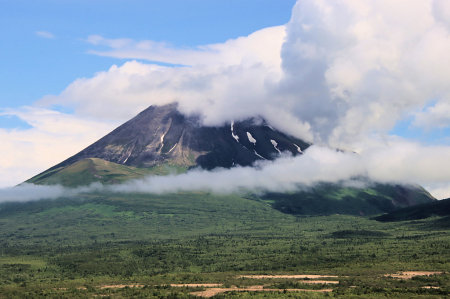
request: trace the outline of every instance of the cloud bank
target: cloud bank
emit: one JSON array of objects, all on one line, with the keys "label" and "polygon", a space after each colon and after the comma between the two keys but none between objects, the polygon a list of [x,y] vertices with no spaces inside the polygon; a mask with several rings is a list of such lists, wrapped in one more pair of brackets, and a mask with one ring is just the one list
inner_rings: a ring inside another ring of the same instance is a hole
[{"label": "cloud bank", "polygon": [[[136,180],[131,180],[119,185],[102,185],[96,182],[90,186],[75,188],[64,188],[60,186],[38,186],[27,184],[14,188],[0,189],[0,202],[11,201],[26,201],[47,198],[72,197],[84,192],[143,193],[154,193],[158,194],[185,191],[206,191],[222,194],[240,193],[249,191],[258,193],[269,192],[288,192],[307,189],[321,182],[337,183],[349,186],[362,188],[370,186],[366,181],[354,180],[358,177],[370,178],[373,182],[407,184],[412,182],[431,183],[441,182],[443,175],[448,182],[450,178],[450,170],[440,174],[432,175],[439,169],[443,167],[450,169],[450,154],[442,148],[436,147],[425,149],[413,144],[406,143],[392,148],[381,149],[359,155],[354,153],[337,151],[329,148],[314,146],[307,149],[303,155],[294,157],[286,155],[281,157],[274,161],[261,161],[253,167],[237,167],[230,169],[216,169],[212,171],[196,169],[180,175],[158,176],[151,176]],[[431,157],[427,160],[417,159],[424,155],[430,155],[435,154],[443,156],[445,162],[438,164]],[[437,191],[442,187],[435,185]]]},{"label": "cloud bank", "polygon": [[326,148],[314,146],[305,151],[305,154],[300,157],[283,156],[273,162],[269,161],[261,161],[253,167],[237,167],[230,169],[221,168],[210,171],[196,169],[184,174],[164,176],[152,176],[137,180],[131,180],[119,185],[102,185],[98,183],[90,186],[71,189],[58,186],[37,186],[26,184],[14,188],[0,189],[0,201],[23,201],[46,198],[70,197],[85,192],[99,191],[108,192],[119,192],[126,193],[131,192],[154,193],[167,193],[183,191],[193,191],[200,190],[223,194],[238,193],[244,191],[260,192],[271,191],[277,192],[292,191],[312,186],[318,182],[341,182],[364,173],[365,169],[358,155],[340,152]]}]

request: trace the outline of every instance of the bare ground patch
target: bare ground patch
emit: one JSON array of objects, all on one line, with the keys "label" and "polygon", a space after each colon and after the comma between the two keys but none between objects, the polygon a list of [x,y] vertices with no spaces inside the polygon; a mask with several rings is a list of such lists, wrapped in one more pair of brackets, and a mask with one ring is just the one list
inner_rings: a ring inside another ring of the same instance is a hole
[{"label": "bare ground patch", "polygon": [[303,279],[307,278],[311,279],[326,278],[337,278],[340,276],[326,275],[241,275],[240,277],[250,278],[259,279],[271,279],[276,278],[295,279]]},{"label": "bare ground patch", "polygon": [[403,279],[410,279],[417,276],[428,276],[436,274],[441,274],[444,272],[426,271],[403,271],[393,274],[387,274],[383,276],[389,277]]},{"label": "bare ground patch", "polygon": [[259,286],[253,286],[242,288],[233,287],[229,288],[211,288],[207,290],[198,292],[193,292],[190,294],[202,297],[211,297],[217,294],[227,292],[233,291],[240,292],[248,291],[263,292],[281,292],[285,291],[290,292],[319,292],[324,293],[331,292],[334,290],[332,289],[312,290],[304,289],[264,289],[264,286],[263,286],[257,285]]},{"label": "bare ground patch", "polygon": [[136,287],[144,287],[144,285],[137,284],[133,284],[127,285],[117,284],[119,285],[104,285],[97,287],[101,289],[114,288],[123,288],[127,287],[131,288]]}]

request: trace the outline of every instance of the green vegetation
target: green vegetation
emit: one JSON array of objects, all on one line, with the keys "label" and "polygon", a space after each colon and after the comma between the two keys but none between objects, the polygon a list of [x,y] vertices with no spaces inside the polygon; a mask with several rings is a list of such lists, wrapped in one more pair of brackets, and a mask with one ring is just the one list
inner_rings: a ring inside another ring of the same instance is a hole
[{"label": "green vegetation", "polygon": [[447,224],[447,227],[450,227],[450,199],[442,200],[415,206],[409,207],[383,215],[374,218],[375,220],[382,221],[395,221],[416,220],[423,219],[434,216],[448,216],[442,220],[442,224]]},{"label": "green vegetation", "polygon": [[[444,272],[450,270],[450,239],[448,227],[442,225],[443,218],[436,217],[427,219],[392,223],[375,221],[366,217],[342,215],[320,216],[296,216],[285,214],[271,208],[270,204],[253,197],[221,196],[200,192],[163,195],[133,194],[125,195],[101,194],[86,194],[78,198],[4,204],[0,205],[0,298],[85,298],[102,295],[112,298],[194,298],[193,292],[204,291],[205,287],[172,287],[165,284],[196,283],[219,283],[226,287],[234,286],[238,288],[258,285],[276,289],[297,288],[314,290],[333,289],[331,293],[253,292],[239,292],[235,290],[215,295],[215,298],[242,297],[322,298],[326,297],[349,298],[443,298],[450,296],[450,274],[446,273],[406,280],[388,276],[399,271],[433,271]],[[242,274],[318,274],[339,276],[328,280],[340,281],[337,285],[309,284],[307,280],[280,278],[241,278]],[[116,284],[141,286],[116,288],[102,286]]]},{"label": "green vegetation", "polygon": [[373,215],[390,212],[402,207],[406,207],[413,204],[429,203],[433,198],[427,191],[419,186],[411,186],[405,187],[398,185],[372,184],[370,188],[362,189],[346,187],[335,184],[323,183],[303,191],[288,193],[269,193],[260,197],[260,200],[270,204],[273,208],[285,213],[295,215],[330,215],[334,214],[361,215]]},{"label": "green vegetation", "polygon": [[183,166],[175,165],[168,163],[148,168],[139,168],[117,164],[112,162],[97,158],[89,158],[78,161],[68,166],[48,170],[26,181],[28,183],[47,185],[54,185],[59,184],[66,187],[75,187],[88,185],[95,182],[99,182],[105,184],[114,184],[121,183],[127,180],[141,178],[150,175],[158,175],[179,174],[187,171],[187,167]]},{"label": "green vegetation", "polygon": [[[406,186],[368,183],[368,187],[364,189],[347,187],[339,184],[323,183],[306,190],[288,193],[270,193],[259,196],[249,193],[246,198],[268,204],[273,208],[285,214],[300,215],[330,215],[335,214],[358,215],[373,215],[395,211],[399,208],[417,204],[428,203],[436,200],[424,189],[415,185]],[[30,179],[27,183],[46,185],[60,184],[66,187],[72,187],[85,186],[97,182],[104,184],[117,184],[132,179],[138,179],[147,176],[175,174],[185,173],[189,168],[173,159],[166,159],[164,164],[146,168],[138,168],[122,165],[96,158],[88,158],[74,163],[68,166],[48,170]],[[187,165],[195,165],[193,152],[189,150],[189,156],[184,158],[190,161]]]}]

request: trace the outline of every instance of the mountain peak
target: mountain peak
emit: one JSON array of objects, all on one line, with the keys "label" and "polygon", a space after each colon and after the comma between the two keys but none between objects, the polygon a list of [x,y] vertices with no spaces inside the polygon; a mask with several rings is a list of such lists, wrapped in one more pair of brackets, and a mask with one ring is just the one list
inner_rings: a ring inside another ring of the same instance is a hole
[{"label": "mountain peak", "polygon": [[300,154],[309,144],[293,137],[285,135],[269,126],[262,121],[255,118],[237,122],[231,122],[219,127],[210,127],[202,126],[200,116],[186,116],[177,111],[178,103],[172,103],[164,106],[151,106],[144,110],[136,116],[85,149],[50,169],[54,169],[67,166],[87,158],[97,158],[123,165],[141,168],[146,168],[164,164],[192,167],[198,166],[208,169],[219,167],[224,167],[228,168],[237,165],[248,166],[259,160],[274,160],[282,151],[287,151],[294,155]]}]

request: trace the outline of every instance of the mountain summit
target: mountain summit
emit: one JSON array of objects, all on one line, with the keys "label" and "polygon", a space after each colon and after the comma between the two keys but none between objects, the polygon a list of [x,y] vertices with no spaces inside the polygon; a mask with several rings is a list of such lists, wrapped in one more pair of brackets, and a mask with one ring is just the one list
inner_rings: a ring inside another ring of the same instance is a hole
[{"label": "mountain summit", "polygon": [[228,168],[234,165],[248,166],[260,159],[273,160],[283,151],[287,151],[294,155],[299,154],[309,146],[306,142],[286,135],[270,127],[262,120],[253,118],[242,122],[235,122],[219,127],[208,127],[202,126],[199,117],[186,117],[177,110],[177,103],[163,106],[151,106],[90,146],[52,168],[53,169],[67,166],[87,158],[97,158],[123,165],[141,168],[153,167],[164,163],[188,167],[199,166],[206,169],[212,169],[218,167],[224,167]]}]

